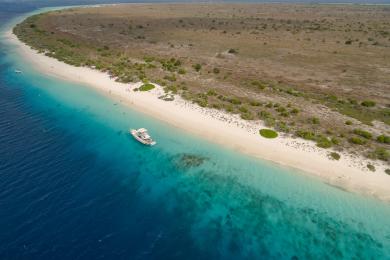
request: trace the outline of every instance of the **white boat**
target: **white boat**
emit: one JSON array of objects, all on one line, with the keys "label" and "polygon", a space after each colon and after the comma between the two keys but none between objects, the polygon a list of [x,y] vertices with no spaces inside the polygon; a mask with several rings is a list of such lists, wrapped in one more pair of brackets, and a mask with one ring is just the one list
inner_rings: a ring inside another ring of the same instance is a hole
[{"label": "white boat", "polygon": [[18,74],[22,73],[22,71],[20,70],[14,70],[14,72]]},{"label": "white boat", "polygon": [[152,140],[152,139],[145,128],[141,128],[137,130],[133,129],[131,129],[130,132],[136,140],[145,145],[147,145],[152,146],[156,144],[156,142]]}]

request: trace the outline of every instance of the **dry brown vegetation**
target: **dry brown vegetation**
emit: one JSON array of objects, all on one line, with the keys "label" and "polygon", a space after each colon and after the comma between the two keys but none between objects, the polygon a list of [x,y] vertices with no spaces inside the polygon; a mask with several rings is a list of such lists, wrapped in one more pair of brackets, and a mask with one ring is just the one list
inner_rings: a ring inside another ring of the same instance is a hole
[{"label": "dry brown vegetation", "polygon": [[[315,141],[319,147],[342,149],[361,152],[367,156],[389,160],[389,144],[376,139],[378,135],[388,136],[390,121],[390,6],[268,4],[130,4],[94,8],[83,8],[55,11],[31,17],[15,28],[15,33],[24,41],[48,55],[77,66],[90,66],[108,72],[122,82],[149,80],[165,86],[167,92],[176,93],[203,106],[220,109],[239,114],[246,120],[261,119],[277,130]],[[371,137],[363,136],[355,129],[362,129],[370,133]]]}]

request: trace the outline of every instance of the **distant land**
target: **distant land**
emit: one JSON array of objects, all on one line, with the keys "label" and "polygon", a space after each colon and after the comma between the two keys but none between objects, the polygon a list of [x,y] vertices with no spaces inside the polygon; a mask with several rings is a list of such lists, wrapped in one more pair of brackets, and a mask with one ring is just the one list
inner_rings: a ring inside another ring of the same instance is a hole
[{"label": "distant land", "polygon": [[[374,5],[260,4],[223,3],[219,4],[176,4],[126,4],[64,9],[35,15],[28,18],[13,28],[14,35],[38,52],[40,56],[27,55],[46,71],[63,77],[98,86],[106,92],[118,94],[157,117],[208,137],[218,135],[217,142],[241,147],[244,152],[316,173],[329,180],[354,179],[361,187],[369,182],[363,174],[375,172],[379,176],[374,182],[378,192],[382,187],[390,174],[390,6]],[[68,68],[47,59],[53,58],[73,66]],[[226,128],[212,118],[230,124]],[[276,140],[270,142],[259,139]]]}]

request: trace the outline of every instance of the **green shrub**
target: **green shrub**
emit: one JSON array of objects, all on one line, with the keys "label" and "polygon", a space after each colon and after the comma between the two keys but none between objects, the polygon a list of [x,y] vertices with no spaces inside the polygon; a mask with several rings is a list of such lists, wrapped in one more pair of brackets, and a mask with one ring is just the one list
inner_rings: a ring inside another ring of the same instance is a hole
[{"label": "green shrub", "polygon": [[320,120],[319,122],[319,118],[315,117],[311,117],[313,118],[309,118],[309,122],[312,124],[319,124]]},{"label": "green shrub", "polygon": [[140,86],[138,90],[141,91],[148,91],[155,88],[155,87],[154,85],[150,83],[145,83],[147,84],[142,84],[144,85]]},{"label": "green shrub", "polygon": [[317,143],[316,145],[321,148],[330,148],[332,146],[332,142],[327,138],[325,137],[321,137],[317,139]]},{"label": "green shrub", "polygon": [[371,164],[367,164],[367,167],[370,171],[375,172],[376,171],[375,166]]},{"label": "green shrub", "polygon": [[374,107],[376,104],[376,102],[370,100],[366,100],[362,102],[361,105],[367,107]]},{"label": "green shrub", "polygon": [[348,120],[344,123],[347,125],[352,125],[353,124],[352,121]]},{"label": "green shrub", "polygon": [[221,71],[217,68],[214,68],[213,71],[214,74],[217,74]]},{"label": "green shrub", "polygon": [[275,119],[271,117],[267,118],[264,120],[265,125],[268,127],[274,127],[275,125]]},{"label": "green shrub", "polygon": [[381,160],[386,161],[390,159],[390,154],[388,150],[384,148],[380,147],[378,148],[376,148],[370,155],[372,158]]},{"label": "green shrub", "polygon": [[334,160],[339,160],[341,158],[340,154],[339,154],[336,152],[332,152],[328,154],[328,157]]},{"label": "green shrub", "polygon": [[208,101],[204,99],[199,98],[198,100],[197,98],[195,102],[200,106],[203,107],[207,107],[208,103]]},{"label": "green shrub", "polygon": [[385,169],[385,173],[389,175],[390,175],[390,169]]},{"label": "green shrub", "polygon": [[296,108],[293,108],[291,111],[292,114],[298,114],[299,112],[300,111]]},{"label": "green shrub", "polygon": [[194,64],[193,67],[198,73],[200,71],[202,67],[201,64]]},{"label": "green shrub", "polygon": [[358,135],[367,139],[371,139],[372,138],[372,134],[364,130],[360,129],[354,129],[353,132],[354,134]]},{"label": "green shrub", "polygon": [[171,74],[173,75],[168,75],[164,76],[164,79],[168,80],[172,82],[176,81],[176,79],[175,75]]},{"label": "green shrub", "polygon": [[306,140],[315,140],[315,134],[313,132],[300,130],[296,131],[296,133],[297,136],[302,138]]},{"label": "green shrub", "polygon": [[336,137],[332,137],[331,140],[332,143],[336,145],[340,144],[339,138],[338,140]]},{"label": "green shrub", "polygon": [[211,90],[208,90],[206,94],[209,96],[216,96],[217,94],[214,90],[210,89]]},{"label": "green shrub", "polygon": [[271,115],[269,112],[263,110],[259,112],[258,111],[258,116],[263,119],[269,118]]},{"label": "green shrub", "polygon": [[235,49],[232,48],[228,50],[228,53],[232,54],[236,54],[239,52]]},{"label": "green shrub", "polygon": [[261,103],[257,101],[250,101],[250,105],[253,106],[261,106]]},{"label": "green shrub", "polygon": [[230,98],[228,101],[233,104],[238,105],[240,105],[242,103],[239,99],[232,97],[234,98]]},{"label": "green shrub", "polygon": [[253,120],[254,118],[254,117],[251,112],[247,112],[245,113],[241,113],[240,116],[242,119],[247,120]]},{"label": "green shrub", "polygon": [[284,122],[277,122],[276,127],[277,130],[283,132],[288,133],[290,130],[286,123]]},{"label": "green shrub", "polygon": [[183,75],[184,74],[186,73],[185,69],[181,68],[178,70],[178,73]]},{"label": "green shrub", "polygon": [[269,129],[261,129],[259,132],[261,136],[265,137],[266,138],[275,138],[279,135],[278,134],[276,131]]},{"label": "green shrub", "polygon": [[389,144],[390,142],[390,136],[382,135],[381,135],[377,137],[377,141],[381,143],[384,143]]},{"label": "green shrub", "polygon": [[251,85],[256,87],[257,88],[261,90],[265,89],[266,85],[260,82],[261,81],[253,80],[251,83]]},{"label": "green shrub", "polygon": [[350,139],[349,137],[349,142],[355,144],[359,145],[363,145],[366,144],[366,141],[361,139],[358,137],[351,137]]},{"label": "green shrub", "polygon": [[239,111],[243,113],[247,113],[248,111],[248,110],[245,106],[241,106],[239,109]]}]

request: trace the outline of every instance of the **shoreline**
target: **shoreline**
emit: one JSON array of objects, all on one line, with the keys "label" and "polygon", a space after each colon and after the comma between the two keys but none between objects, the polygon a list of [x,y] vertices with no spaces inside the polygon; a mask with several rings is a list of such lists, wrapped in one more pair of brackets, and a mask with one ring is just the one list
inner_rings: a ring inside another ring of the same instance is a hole
[{"label": "shoreline", "polygon": [[[300,170],[308,175],[318,177],[323,181],[331,185],[339,187],[345,190],[372,196],[385,201],[390,201],[390,176],[383,173],[386,167],[384,163],[342,153],[340,161],[330,160],[326,155],[333,150],[320,149],[312,142],[281,135],[275,139],[267,139],[260,136],[257,131],[264,126],[261,121],[244,121],[237,115],[228,114],[218,110],[200,107],[187,101],[176,95],[174,101],[164,101],[157,98],[164,93],[161,87],[155,84],[156,88],[148,92],[133,91],[133,88],[139,87],[142,83],[134,83],[126,84],[116,82],[105,73],[85,67],[75,67],[38,53],[22,42],[13,34],[12,28],[6,31],[4,37],[27,62],[33,65],[36,69],[44,74],[68,81],[87,85],[113,98],[119,99],[131,108],[186,131],[233,150],[257,158]],[[368,162],[373,163],[376,168],[376,172],[370,172],[366,166]]]}]

